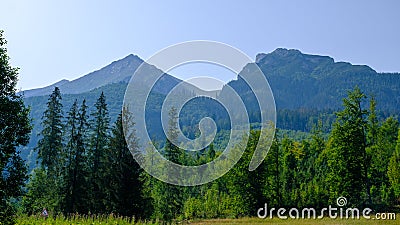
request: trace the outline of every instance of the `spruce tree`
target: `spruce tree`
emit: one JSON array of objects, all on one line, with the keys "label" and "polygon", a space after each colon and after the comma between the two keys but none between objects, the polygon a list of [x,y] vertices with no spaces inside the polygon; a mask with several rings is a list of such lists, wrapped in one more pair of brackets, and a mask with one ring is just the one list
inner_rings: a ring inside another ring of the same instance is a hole
[{"label": "spruce tree", "polygon": [[40,159],[40,164],[42,168],[48,172],[49,176],[55,177],[59,176],[62,154],[63,146],[62,142],[63,138],[63,107],[61,101],[62,97],[59,88],[55,87],[47,102],[47,108],[44,113],[42,117],[42,124],[43,128],[40,134],[41,138],[38,143],[36,150],[38,151],[38,159]]},{"label": "spruce tree", "polygon": [[78,122],[76,142],[76,151],[75,160],[73,168],[73,177],[75,185],[73,191],[74,195],[72,211],[74,212],[87,213],[89,208],[88,201],[88,195],[89,197],[88,189],[86,181],[87,181],[89,167],[88,162],[88,155],[87,151],[88,147],[89,124],[88,107],[85,100],[84,99],[78,113]]},{"label": "spruce tree", "polygon": [[42,119],[42,124],[43,128],[40,134],[41,139],[40,139],[36,148],[35,148],[38,153],[38,163],[40,164],[33,172],[28,189],[27,197],[25,199],[25,204],[31,207],[29,210],[41,210],[44,206],[50,210],[58,210],[63,198],[61,187],[63,182],[62,169],[64,164],[65,154],[63,151],[63,114],[61,100],[61,94],[59,88],[55,87],[47,102],[47,108],[44,113]]},{"label": "spruce tree", "polygon": [[67,117],[68,120],[66,125],[67,131],[67,137],[68,139],[66,147],[66,157],[64,169],[64,185],[65,200],[63,205],[64,207],[64,212],[69,213],[77,212],[82,213],[87,213],[87,190],[86,186],[87,168],[86,143],[88,125],[88,121],[86,101],[84,99],[79,110],[76,99],[70,110]]},{"label": "spruce tree", "polygon": [[90,188],[90,211],[93,213],[104,213],[105,209],[105,205],[104,201],[107,199],[105,195],[107,193],[104,189],[106,181],[105,174],[105,159],[106,152],[108,148],[109,134],[109,125],[110,119],[108,111],[106,102],[106,98],[103,91],[95,104],[95,110],[92,114],[92,119],[90,123],[92,131],[90,143],[89,161],[90,165],[90,172],[89,176]]},{"label": "spruce tree", "polygon": [[[107,153],[107,159],[108,167],[107,176],[109,177],[108,190],[108,196],[110,196],[110,202],[109,202],[112,212],[116,212],[124,216],[132,216],[139,217],[143,216],[143,210],[141,206],[143,204],[141,183],[139,177],[141,171],[140,167],[131,154],[128,148],[123,129],[122,118],[122,114],[119,115],[112,129],[112,135],[110,139],[109,151]],[[131,124],[130,131],[129,139],[131,148],[135,147],[138,148],[138,142],[135,135],[133,124]]]},{"label": "spruce tree", "polygon": [[65,150],[65,155],[64,153],[65,160],[64,164],[62,189],[65,194],[64,199],[63,206],[64,206],[62,210],[66,213],[71,213],[73,208],[74,188],[73,167],[74,158],[76,154],[77,132],[77,123],[78,117],[77,119],[78,109],[77,101],[76,98],[70,110],[67,115],[66,132],[66,137],[68,138]]}]

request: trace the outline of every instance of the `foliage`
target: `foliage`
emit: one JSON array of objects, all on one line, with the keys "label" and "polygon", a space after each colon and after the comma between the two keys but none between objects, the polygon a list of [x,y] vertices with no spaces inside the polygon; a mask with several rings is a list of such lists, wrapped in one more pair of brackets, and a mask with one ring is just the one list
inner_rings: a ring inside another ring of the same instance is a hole
[{"label": "foliage", "polygon": [[[110,213],[117,212],[122,215],[130,217],[134,216],[138,217],[143,216],[143,208],[139,206],[142,202],[141,195],[141,184],[139,178],[140,170],[139,166],[130,154],[126,144],[122,126],[122,116],[120,115],[113,128],[111,136],[108,128],[109,118],[104,94],[100,94],[95,106],[96,110],[92,114],[90,119],[85,99],[79,108],[76,100],[67,114],[65,122],[60,101],[59,89],[55,88],[54,92],[50,95],[48,107],[44,115],[42,138],[37,148],[40,150],[38,166],[31,175],[30,181],[27,185],[27,192],[23,200],[23,207],[26,213],[34,214],[40,211],[45,207],[51,211],[68,215],[74,213]],[[135,141],[135,133],[131,133],[129,139]]]},{"label": "foliage", "polygon": [[[110,137],[109,152],[106,156],[107,167],[106,172],[108,174],[107,192],[107,196],[109,196],[108,203],[110,208],[109,211],[116,212],[121,215],[126,216],[134,215],[137,217],[144,217],[144,210],[142,206],[144,200],[142,197],[141,188],[142,184],[140,180],[140,174],[142,171],[140,167],[133,158],[127,145],[123,129],[122,114],[120,114],[112,130],[112,136]],[[130,146],[138,148],[137,140],[134,131],[129,136]],[[130,124],[132,130],[134,125],[135,124]],[[123,115],[128,116],[128,112]]]},{"label": "foliage", "polygon": [[396,149],[393,153],[393,155],[391,156],[388,168],[388,175],[390,183],[392,188],[395,193],[395,197],[398,204],[400,203],[400,129],[399,129],[397,142]]},{"label": "foliage", "polygon": [[88,189],[86,183],[86,177],[88,176],[87,153],[87,145],[85,141],[88,137],[88,131],[89,127],[86,102],[84,100],[79,110],[76,100],[68,113],[66,127],[68,131],[66,135],[67,139],[64,167],[63,182],[62,190],[65,196],[63,204],[63,212],[67,213],[80,212],[87,212],[86,205],[88,193]]},{"label": "foliage", "polygon": [[28,191],[27,195],[24,199],[24,203],[28,212],[30,212],[34,209],[37,209],[47,207],[52,210],[59,210],[58,206],[63,201],[64,195],[59,195],[62,191],[62,179],[63,167],[65,156],[63,141],[64,128],[63,119],[63,107],[60,101],[61,99],[61,95],[59,90],[56,86],[47,103],[47,108],[43,115],[42,121],[43,129],[40,134],[41,138],[36,149],[38,153],[38,166],[31,175],[31,180],[30,184],[35,184]]},{"label": "foliage", "polygon": [[[364,164],[366,161],[366,146],[365,127],[366,125],[365,116],[368,112],[361,108],[362,99],[366,97],[357,87],[353,92],[349,92],[349,97],[343,100],[345,109],[337,113],[337,120],[334,125],[326,150],[329,156],[328,162],[329,170],[327,179],[330,185],[329,192],[333,201],[338,196],[347,196],[352,203],[359,206],[369,194],[369,187],[365,186],[368,178],[365,176],[367,168]],[[365,188],[367,189],[367,193],[364,193]]]},{"label": "foliage", "polygon": [[21,145],[27,145],[29,138],[29,134],[31,130],[30,121],[28,117],[29,109],[25,107],[21,96],[16,94],[16,87],[18,76],[18,68],[11,67],[9,63],[9,57],[5,46],[7,42],[3,36],[3,31],[0,29],[0,175],[0,221],[5,224],[12,224],[13,220],[12,216],[15,210],[10,203],[11,198],[19,198],[22,193],[21,187],[26,179],[26,168],[24,162],[21,158],[16,148]]},{"label": "foliage", "polygon": [[105,202],[107,199],[106,193],[104,189],[108,181],[104,175],[107,169],[106,162],[107,149],[109,148],[109,124],[110,120],[108,110],[104,93],[102,92],[95,104],[95,110],[92,114],[91,127],[90,141],[89,146],[90,150],[88,156],[88,163],[89,173],[88,177],[89,185],[89,193],[90,197],[89,206],[90,211],[94,213],[104,213],[106,209],[105,206]]},{"label": "foliage", "polygon": [[[61,192],[57,195],[61,200],[50,198],[39,191],[48,191],[48,172],[43,168],[35,170],[33,177],[27,186],[28,190],[25,207],[32,213],[38,212],[44,206],[51,208],[56,213],[89,213],[104,214],[113,213],[130,217],[159,220],[165,223],[187,219],[204,218],[231,218],[255,216],[258,208],[268,203],[269,207],[312,207],[319,209],[335,204],[336,197],[345,196],[350,206],[363,206],[367,205],[377,211],[393,208],[398,201],[399,189],[398,174],[399,124],[397,120],[390,117],[383,121],[376,115],[374,99],[371,101],[369,110],[365,110],[363,101],[366,97],[357,87],[343,100],[344,108],[336,114],[337,118],[330,133],[326,135],[323,120],[318,120],[310,134],[297,133],[278,130],[265,160],[255,171],[248,171],[248,166],[257,144],[266,144],[260,138],[260,131],[255,129],[251,130],[248,143],[245,139],[233,148],[233,152],[245,148],[244,153],[237,164],[224,176],[210,183],[193,187],[182,187],[164,183],[152,177],[142,170],[131,156],[124,136],[128,135],[129,144],[139,151],[143,147],[139,145],[134,132],[124,134],[122,123],[123,119],[121,113],[109,133],[107,126],[108,122],[107,107],[104,94],[100,94],[91,117],[91,135],[82,135],[82,156],[85,158],[77,168],[81,170],[82,179],[73,179],[75,165],[78,154],[80,121],[84,110],[79,110],[75,102],[66,117],[63,151],[63,171],[60,182],[68,190],[67,194]],[[226,131],[221,130],[212,144],[198,153],[186,152],[173,144],[178,132],[178,117],[175,109],[171,109],[169,116],[169,126],[164,145],[156,146],[166,158],[183,165],[198,165],[208,162],[220,156],[229,135]],[[74,187],[81,187],[80,192],[88,194],[80,196],[71,194]],[[102,185],[95,191],[92,184],[97,182]],[[98,169],[93,169],[98,152]],[[70,202],[73,196],[77,196],[73,204],[63,204]],[[124,116],[135,116],[125,113]],[[177,174],[181,171],[170,171]],[[96,178],[92,175],[96,172]],[[96,145],[97,141],[102,144]],[[93,203],[98,204],[95,208]]]}]

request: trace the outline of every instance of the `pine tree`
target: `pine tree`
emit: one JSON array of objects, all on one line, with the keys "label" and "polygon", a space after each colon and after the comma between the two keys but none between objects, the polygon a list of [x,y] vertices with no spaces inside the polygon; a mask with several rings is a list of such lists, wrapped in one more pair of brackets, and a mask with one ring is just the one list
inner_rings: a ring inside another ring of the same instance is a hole
[{"label": "pine tree", "polygon": [[60,203],[64,195],[60,195],[61,191],[62,177],[62,168],[64,164],[63,139],[63,114],[61,100],[61,94],[59,88],[55,87],[47,102],[47,108],[44,113],[42,119],[42,124],[43,128],[40,134],[41,137],[36,148],[38,152],[38,158],[40,166],[35,169],[30,182],[35,185],[29,185],[28,193],[27,196],[31,196],[32,199],[26,198],[26,204],[31,206],[31,210],[37,210],[43,207],[45,207],[51,210],[59,209]]},{"label": "pine tree", "polygon": [[5,46],[7,42],[3,36],[3,31],[0,29],[0,173],[2,174],[0,177],[0,221],[5,224],[11,224],[14,222],[12,217],[14,209],[10,204],[10,198],[18,198],[21,194],[21,188],[26,178],[26,168],[24,163],[20,157],[16,147],[27,144],[29,139],[29,134],[31,130],[29,115],[29,110],[24,105],[22,98],[16,94],[16,87],[18,76],[18,68],[11,67],[9,63],[9,58]]},{"label": "pine tree", "polygon": [[90,167],[89,181],[91,186],[90,193],[91,204],[90,211],[93,213],[104,213],[105,208],[104,206],[104,202],[106,198],[105,194],[106,192],[104,189],[106,181],[105,174],[105,165],[104,165],[106,158],[105,159],[106,152],[108,148],[109,130],[109,124],[110,120],[109,116],[106,102],[106,98],[103,91],[95,104],[95,110],[92,114],[93,119],[91,121],[90,125],[92,129],[89,157]]},{"label": "pine tree", "polygon": [[77,101],[76,98],[70,110],[67,115],[66,132],[66,136],[68,139],[65,150],[64,159],[65,163],[63,168],[63,178],[62,189],[65,194],[64,196],[64,206],[62,210],[66,213],[71,213],[74,203],[73,204],[74,192],[74,188],[75,182],[73,176],[73,170],[74,158],[76,154],[77,140],[77,132],[78,108]]},{"label": "pine tree", "polygon": [[44,113],[42,119],[42,124],[43,128],[40,134],[41,138],[38,143],[36,150],[38,151],[38,157],[40,160],[40,164],[42,168],[49,172],[49,176],[57,177],[59,175],[59,168],[61,163],[61,159],[63,147],[62,141],[63,135],[63,113],[61,99],[62,99],[60,91],[58,87],[55,87],[47,102],[47,108]]},{"label": "pine tree", "polygon": [[[132,156],[126,142],[122,122],[122,114],[119,115],[112,130],[112,136],[110,139],[110,149],[107,154],[107,163],[109,164],[108,169],[107,176],[109,176],[108,193],[110,197],[110,202],[109,202],[112,212],[116,212],[124,216],[134,216],[137,218],[143,216],[143,208],[140,206],[144,203],[141,195],[142,191],[140,177],[141,170],[139,165]],[[135,147],[138,148],[138,141],[135,135],[133,125],[132,123],[129,129],[131,132],[129,136],[130,146],[131,148]],[[126,117],[127,113],[124,114]]]},{"label": "pine tree", "polygon": [[87,195],[88,195],[86,186],[87,168],[86,145],[85,140],[87,137],[88,121],[86,101],[84,99],[79,110],[78,108],[76,99],[67,117],[67,134],[68,140],[66,148],[66,157],[64,169],[65,174],[63,184],[65,185],[64,189],[65,197],[64,212],[69,213],[77,212],[82,213],[87,213]]}]

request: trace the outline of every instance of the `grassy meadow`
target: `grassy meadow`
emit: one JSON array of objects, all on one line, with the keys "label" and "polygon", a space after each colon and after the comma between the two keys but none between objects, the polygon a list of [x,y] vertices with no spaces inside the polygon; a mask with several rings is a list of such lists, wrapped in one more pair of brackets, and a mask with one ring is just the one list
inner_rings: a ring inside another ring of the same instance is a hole
[{"label": "grassy meadow", "polygon": [[[400,220],[386,220],[384,221],[360,219],[361,220],[351,219],[332,219],[328,218],[322,219],[290,219],[284,220],[276,218],[272,219],[247,218],[246,218],[240,219],[220,219],[199,221],[193,222],[189,224],[198,225],[244,225],[263,224],[267,224],[290,225],[294,224],[299,225],[373,225],[377,224],[398,225]],[[395,217],[398,218],[399,214]]]},{"label": "grassy meadow", "polygon": [[[229,219],[215,219],[203,220],[183,221],[175,222],[172,224],[212,225],[242,225],[265,224],[270,224],[287,225],[291,224],[308,225],[365,225],[373,225],[377,224],[394,225],[398,225],[399,223],[400,214],[396,214],[396,220],[378,220],[370,219],[368,220],[363,218],[357,219],[332,219],[328,218],[320,219],[291,219],[283,220],[278,218],[268,219],[251,218]],[[62,216],[50,217],[45,220],[45,219],[39,216],[20,216],[17,220],[17,224],[25,225],[44,224],[65,225],[69,224],[73,225],[77,224],[84,225],[113,224],[123,225],[128,224],[146,225],[155,224],[163,224],[159,221],[149,221],[135,222],[128,218],[124,217],[119,217],[111,215],[107,216],[82,216],[79,215],[69,218]]]}]

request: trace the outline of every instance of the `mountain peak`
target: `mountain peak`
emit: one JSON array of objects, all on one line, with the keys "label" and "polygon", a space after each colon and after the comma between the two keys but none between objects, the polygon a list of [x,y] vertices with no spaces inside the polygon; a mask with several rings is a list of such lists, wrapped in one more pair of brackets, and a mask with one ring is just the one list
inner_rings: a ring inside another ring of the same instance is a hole
[{"label": "mountain peak", "polygon": [[256,63],[260,63],[264,64],[268,63],[272,61],[282,61],[280,60],[289,61],[297,60],[306,61],[315,64],[324,63],[322,62],[334,63],[334,59],[328,56],[324,56],[307,54],[302,53],[300,50],[294,49],[278,48],[272,52],[267,54],[263,53],[261,53],[257,54],[256,59]]},{"label": "mountain peak", "polygon": [[300,50],[294,49],[278,48],[272,52],[267,54],[265,53],[260,53],[256,55],[256,63],[260,63],[265,57],[272,56],[279,58],[282,58],[290,56],[298,56],[303,54],[299,51]]},{"label": "mountain peak", "polygon": [[131,64],[135,64],[135,65],[139,63],[140,64],[144,61],[136,55],[132,54],[130,54],[121,59],[116,60],[111,63],[105,67],[99,70],[102,70],[111,67],[125,67],[130,65]]},{"label": "mountain peak", "polygon": [[279,48],[268,54],[262,53],[258,54],[256,58],[256,62],[263,70],[265,72],[283,77],[290,77],[293,79],[305,79],[310,77],[319,78],[333,76],[344,73],[364,75],[367,74],[376,74],[376,71],[365,65],[356,65],[346,62],[335,62],[334,59],[328,56],[305,54],[298,50],[294,49]]},{"label": "mountain peak", "polygon": [[121,59],[116,61],[116,62],[119,61],[133,60],[137,61],[136,60],[144,62],[143,61],[139,56],[132,54],[130,54],[125,57]]},{"label": "mountain peak", "polygon": [[[305,54],[298,50],[294,49],[279,48],[268,54],[263,53],[257,55],[256,59],[256,63],[267,71],[275,71],[282,75],[289,76],[287,75],[293,76],[292,72],[297,74],[301,73],[305,75],[309,75],[313,74],[315,69],[329,65],[335,65],[334,59],[328,56],[313,55],[309,54]],[[282,68],[285,68],[285,72],[282,71]]]},{"label": "mountain peak", "polygon": [[293,55],[298,55],[302,54],[302,52],[296,49],[290,49],[282,48],[278,48],[275,50],[270,54],[274,54],[284,57],[284,56]]},{"label": "mountain peak", "polygon": [[62,80],[58,82],[43,88],[24,91],[25,97],[37,96],[41,96],[50,94],[53,90],[55,86],[59,87],[63,94],[77,94],[86,92],[109,84],[121,82],[128,82],[130,78],[135,72],[139,65],[144,61],[135,55],[131,54],[123,58],[115,61],[110,64],[100,69],[90,73],[72,81]]}]

